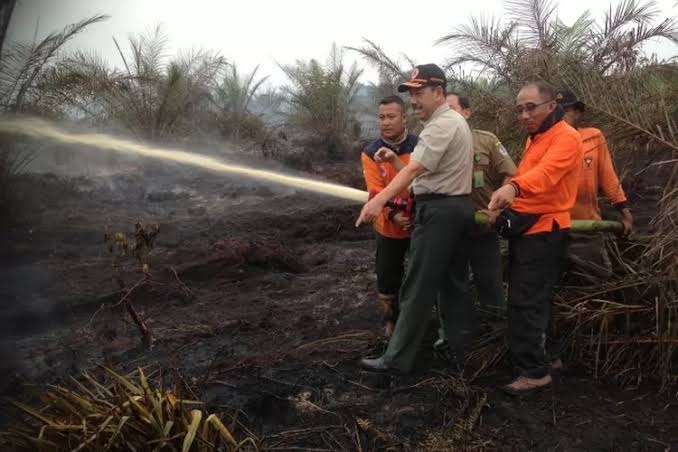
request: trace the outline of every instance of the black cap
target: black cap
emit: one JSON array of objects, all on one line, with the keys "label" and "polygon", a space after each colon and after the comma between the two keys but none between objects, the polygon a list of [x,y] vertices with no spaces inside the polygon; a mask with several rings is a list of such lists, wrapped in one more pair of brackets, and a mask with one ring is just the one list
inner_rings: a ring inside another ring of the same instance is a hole
[{"label": "black cap", "polygon": [[413,70],[408,81],[403,83],[398,86],[398,92],[405,92],[411,89],[420,88],[424,86],[441,86],[445,87],[447,83],[445,74],[441,68],[434,64],[417,65]]},{"label": "black cap", "polygon": [[577,96],[571,91],[567,90],[563,90],[556,93],[556,102],[564,108],[573,107],[581,111],[585,111],[585,104],[577,98]]}]

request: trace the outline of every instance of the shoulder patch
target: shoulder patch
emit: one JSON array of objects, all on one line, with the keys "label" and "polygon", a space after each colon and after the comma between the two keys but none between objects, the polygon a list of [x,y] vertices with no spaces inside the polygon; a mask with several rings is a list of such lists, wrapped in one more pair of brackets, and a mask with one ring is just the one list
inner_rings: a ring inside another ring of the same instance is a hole
[{"label": "shoulder patch", "polygon": [[499,142],[496,143],[498,152],[503,156],[508,157],[509,155],[505,147]]}]

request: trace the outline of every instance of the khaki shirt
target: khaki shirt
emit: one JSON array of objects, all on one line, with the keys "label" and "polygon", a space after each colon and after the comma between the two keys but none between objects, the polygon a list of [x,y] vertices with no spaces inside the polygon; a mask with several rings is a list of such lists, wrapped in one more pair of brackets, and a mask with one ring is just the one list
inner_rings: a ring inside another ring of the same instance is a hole
[{"label": "khaki shirt", "polygon": [[471,195],[475,208],[479,210],[487,209],[492,193],[501,186],[505,177],[514,175],[516,170],[516,166],[506,150],[499,140],[494,134],[481,130],[475,129],[472,131],[474,147],[473,174],[473,190]]},{"label": "khaki shirt", "polygon": [[425,122],[424,128],[420,134],[418,143],[411,156],[411,160],[416,161],[426,168],[426,172],[416,178],[412,185],[415,195],[430,194],[461,195],[470,193],[473,168],[473,141],[471,131],[465,119],[458,113],[450,109],[448,105],[444,104],[435,111],[429,120]]}]

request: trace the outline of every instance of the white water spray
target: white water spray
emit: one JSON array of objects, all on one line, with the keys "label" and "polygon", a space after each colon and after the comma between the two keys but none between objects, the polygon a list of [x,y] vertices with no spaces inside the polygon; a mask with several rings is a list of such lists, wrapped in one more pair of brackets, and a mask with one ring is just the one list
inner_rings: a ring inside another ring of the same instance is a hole
[{"label": "white water spray", "polygon": [[146,145],[105,134],[93,133],[72,133],[57,127],[43,120],[32,118],[2,118],[0,122],[0,133],[16,134],[40,138],[45,138],[63,143],[87,146],[92,149],[113,151],[128,154],[133,154],[151,158],[181,163],[219,172],[235,174],[267,182],[289,186],[317,193],[360,203],[366,202],[368,198],[367,192],[341,185],[318,181],[237,165],[228,164],[218,159],[197,153],[169,149]]}]

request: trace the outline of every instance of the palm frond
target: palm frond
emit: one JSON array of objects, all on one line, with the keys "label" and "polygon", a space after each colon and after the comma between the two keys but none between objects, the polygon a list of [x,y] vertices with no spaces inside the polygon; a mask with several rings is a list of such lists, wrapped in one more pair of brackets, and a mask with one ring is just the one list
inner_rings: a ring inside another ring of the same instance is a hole
[{"label": "palm frond", "polygon": [[0,103],[7,109],[15,111],[20,110],[28,100],[29,95],[36,81],[53,60],[61,48],[76,35],[91,25],[106,20],[109,16],[101,15],[96,15],[82,21],[69,25],[59,32],[52,32],[39,42],[29,45],[17,43],[9,43],[0,65]]},{"label": "palm frond", "polygon": [[556,50],[562,52],[574,55],[580,55],[585,52],[592,33],[595,20],[591,17],[591,13],[587,10],[578,17],[572,25],[567,25],[560,20],[556,20],[554,33]]},{"label": "palm frond", "polygon": [[364,47],[346,47],[346,49],[356,52],[370,65],[377,69],[380,78],[394,91],[395,86],[405,80],[410,69],[416,65],[413,59],[403,53],[402,57],[405,61],[405,64],[398,60],[391,57],[376,43],[366,38],[362,38],[365,43]]},{"label": "palm frond", "polygon": [[326,154],[331,157],[338,157],[344,154],[356,134],[357,123],[353,115],[352,106],[358,87],[358,80],[362,73],[355,62],[347,68],[343,61],[343,53],[333,46],[326,64],[322,65],[316,60],[298,61],[294,64],[279,66],[288,79],[288,84],[282,88],[288,99],[289,108],[288,119],[289,123],[297,127],[308,135],[310,141],[325,148]]},{"label": "palm frond", "polygon": [[521,38],[527,42],[532,46],[543,50],[550,49],[554,44],[554,29],[556,10],[557,5],[551,0],[510,0],[506,2],[506,8],[513,21],[518,24],[521,30]]}]

